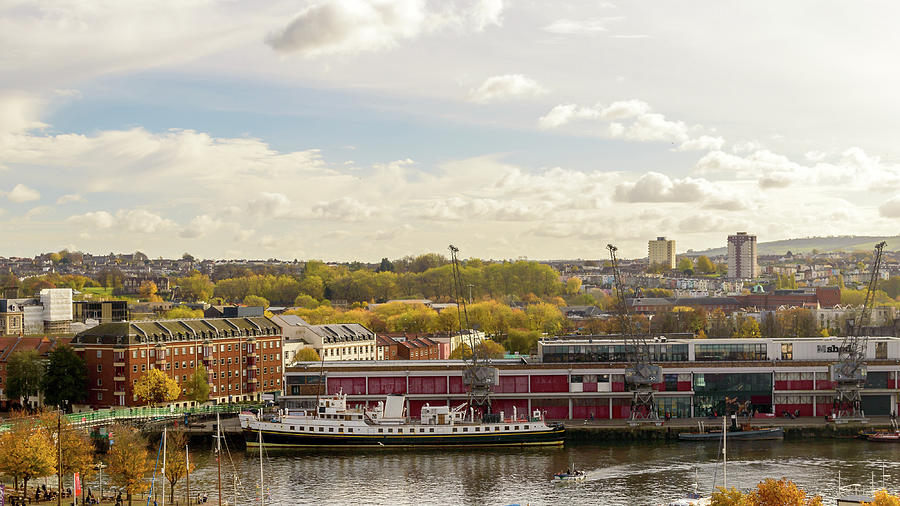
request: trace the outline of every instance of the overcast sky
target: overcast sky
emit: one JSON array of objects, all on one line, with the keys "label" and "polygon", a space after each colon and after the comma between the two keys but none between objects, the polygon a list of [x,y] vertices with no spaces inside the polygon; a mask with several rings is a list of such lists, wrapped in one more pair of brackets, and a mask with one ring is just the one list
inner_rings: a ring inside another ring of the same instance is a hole
[{"label": "overcast sky", "polygon": [[0,256],[28,256],[65,247],[95,253],[143,251],[152,257],[191,253],[201,258],[377,259],[460,247],[464,256],[491,258],[603,258],[607,242],[617,243],[625,257],[646,256],[646,240],[664,235],[677,240],[677,251],[724,246],[727,234],[746,230],[764,241],[819,235],[900,234],[900,67],[896,65],[900,9],[895,2],[759,1],[560,2],[496,0],[267,2],[195,0],[62,0],[51,2],[5,0],[0,13]]}]

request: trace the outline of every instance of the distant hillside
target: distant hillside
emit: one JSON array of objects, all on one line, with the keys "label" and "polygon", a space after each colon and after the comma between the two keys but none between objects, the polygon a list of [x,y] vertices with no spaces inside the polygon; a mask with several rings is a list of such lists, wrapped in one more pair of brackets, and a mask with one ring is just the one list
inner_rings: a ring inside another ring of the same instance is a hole
[{"label": "distant hillside", "polygon": [[[850,252],[855,251],[871,251],[879,241],[887,241],[885,251],[895,251],[900,250],[900,236],[881,237],[877,236],[837,236],[833,237],[817,237],[792,239],[758,243],[758,255],[782,255],[790,251],[794,253],[808,253],[815,249],[820,253],[836,251]],[[706,255],[710,256],[725,255],[727,251],[726,247],[722,247],[700,251],[689,251],[684,254],[690,256]]]}]

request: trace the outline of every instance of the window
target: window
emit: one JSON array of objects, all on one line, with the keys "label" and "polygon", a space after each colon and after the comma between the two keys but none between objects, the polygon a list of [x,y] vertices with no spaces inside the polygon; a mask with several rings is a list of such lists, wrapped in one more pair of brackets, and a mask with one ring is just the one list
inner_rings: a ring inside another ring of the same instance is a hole
[{"label": "window", "polygon": [[381,428],[379,428],[378,431],[378,433],[382,433],[385,431]]},{"label": "window", "polygon": [[480,430],[480,428],[479,427],[475,427],[475,432],[479,432]]},{"label": "window", "polygon": [[324,428],[323,427],[319,427],[318,431],[320,432],[324,432]]},{"label": "window", "polygon": [[97,400],[103,400],[103,393],[101,392],[97,392]]},{"label": "window", "polygon": [[96,357],[98,358],[102,358],[102,350],[97,350],[96,353]]},{"label": "window", "polygon": [[177,362],[175,362],[175,368],[176,370],[179,369],[179,363]]},{"label": "window", "polygon": [[342,427],[341,426],[338,430],[339,433],[343,433],[344,432],[344,428]]},{"label": "window", "polygon": [[97,364],[97,372],[102,372],[102,364]]},{"label": "window", "polygon": [[782,343],[781,348],[781,360],[792,360],[793,343]]},{"label": "window", "polygon": [[177,348],[174,348],[174,354],[176,357],[179,353],[179,348],[175,347]]},{"label": "window", "polygon": [[142,364],[141,367],[141,371],[144,372],[146,371],[146,364]]},{"label": "window", "polygon": [[146,350],[141,350],[140,352],[141,358],[146,358]]},{"label": "window", "polygon": [[133,372],[136,373],[137,373],[138,369],[137,365],[133,365]]},{"label": "window", "polygon": [[186,375],[182,375],[181,380],[182,378],[182,382],[185,382],[186,380]]},{"label": "window", "polygon": [[514,430],[519,430],[520,427],[518,426],[514,426]]},{"label": "window", "polygon": [[230,356],[227,360],[228,365],[231,365],[232,363],[232,359]]},{"label": "window", "polygon": [[97,378],[97,386],[102,386],[102,378]]},{"label": "window", "polygon": [[220,345],[220,352],[224,352],[225,350],[225,345],[223,344],[224,345]]},{"label": "window", "polygon": [[133,350],[132,354],[132,358],[135,359],[137,358],[137,350]]},{"label": "window", "polygon": [[429,432],[432,433],[434,432],[434,428],[429,428]]},{"label": "window", "polygon": [[875,359],[887,359],[887,342],[875,342]]},{"label": "window", "polygon": [[393,431],[392,427],[391,429],[390,427],[388,430],[388,433],[392,433]]},{"label": "window", "polygon": [[403,429],[402,428],[398,428],[398,433],[403,433]]},{"label": "window", "polygon": [[232,350],[232,346],[233,345],[229,344],[227,346],[227,351],[231,352]]},{"label": "window", "polygon": [[452,430],[452,432],[458,432],[458,428],[454,427]]},{"label": "window", "polygon": [[192,346],[188,349],[190,350],[190,354],[194,354],[195,352],[194,347]]}]

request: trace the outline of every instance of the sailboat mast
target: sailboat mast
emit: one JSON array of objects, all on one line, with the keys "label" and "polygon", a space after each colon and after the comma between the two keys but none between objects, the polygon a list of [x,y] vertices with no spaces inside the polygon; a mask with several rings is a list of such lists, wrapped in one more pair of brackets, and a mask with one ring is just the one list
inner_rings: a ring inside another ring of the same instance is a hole
[{"label": "sailboat mast", "polygon": [[165,426],[163,429],[163,464],[162,468],[164,480],[163,483],[163,495],[162,502],[163,506],[165,506],[166,502],[166,496],[164,486],[166,474],[166,464],[167,442],[167,429]]},{"label": "sailboat mast", "polygon": [[217,479],[218,497],[218,505],[222,506],[222,498],[221,475],[221,433],[220,416],[218,411],[216,415],[217,441],[217,448],[216,452],[217,462],[217,469],[218,475]]},{"label": "sailboat mast", "polygon": [[727,415],[723,417],[723,480],[724,488],[727,489]]},{"label": "sailboat mast", "polygon": [[265,505],[264,496],[264,484],[263,461],[263,443],[261,427],[260,426],[259,433],[259,448],[260,470],[260,504],[263,506]]}]

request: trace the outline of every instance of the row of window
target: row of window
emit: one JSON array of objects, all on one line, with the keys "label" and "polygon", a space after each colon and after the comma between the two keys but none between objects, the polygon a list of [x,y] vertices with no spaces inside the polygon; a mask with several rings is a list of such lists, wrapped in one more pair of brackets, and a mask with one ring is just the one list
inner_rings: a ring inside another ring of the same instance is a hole
[{"label": "row of window", "polygon": [[339,356],[348,354],[367,353],[372,353],[374,350],[374,345],[367,345],[363,346],[342,347],[330,348],[325,348],[325,356]]}]

